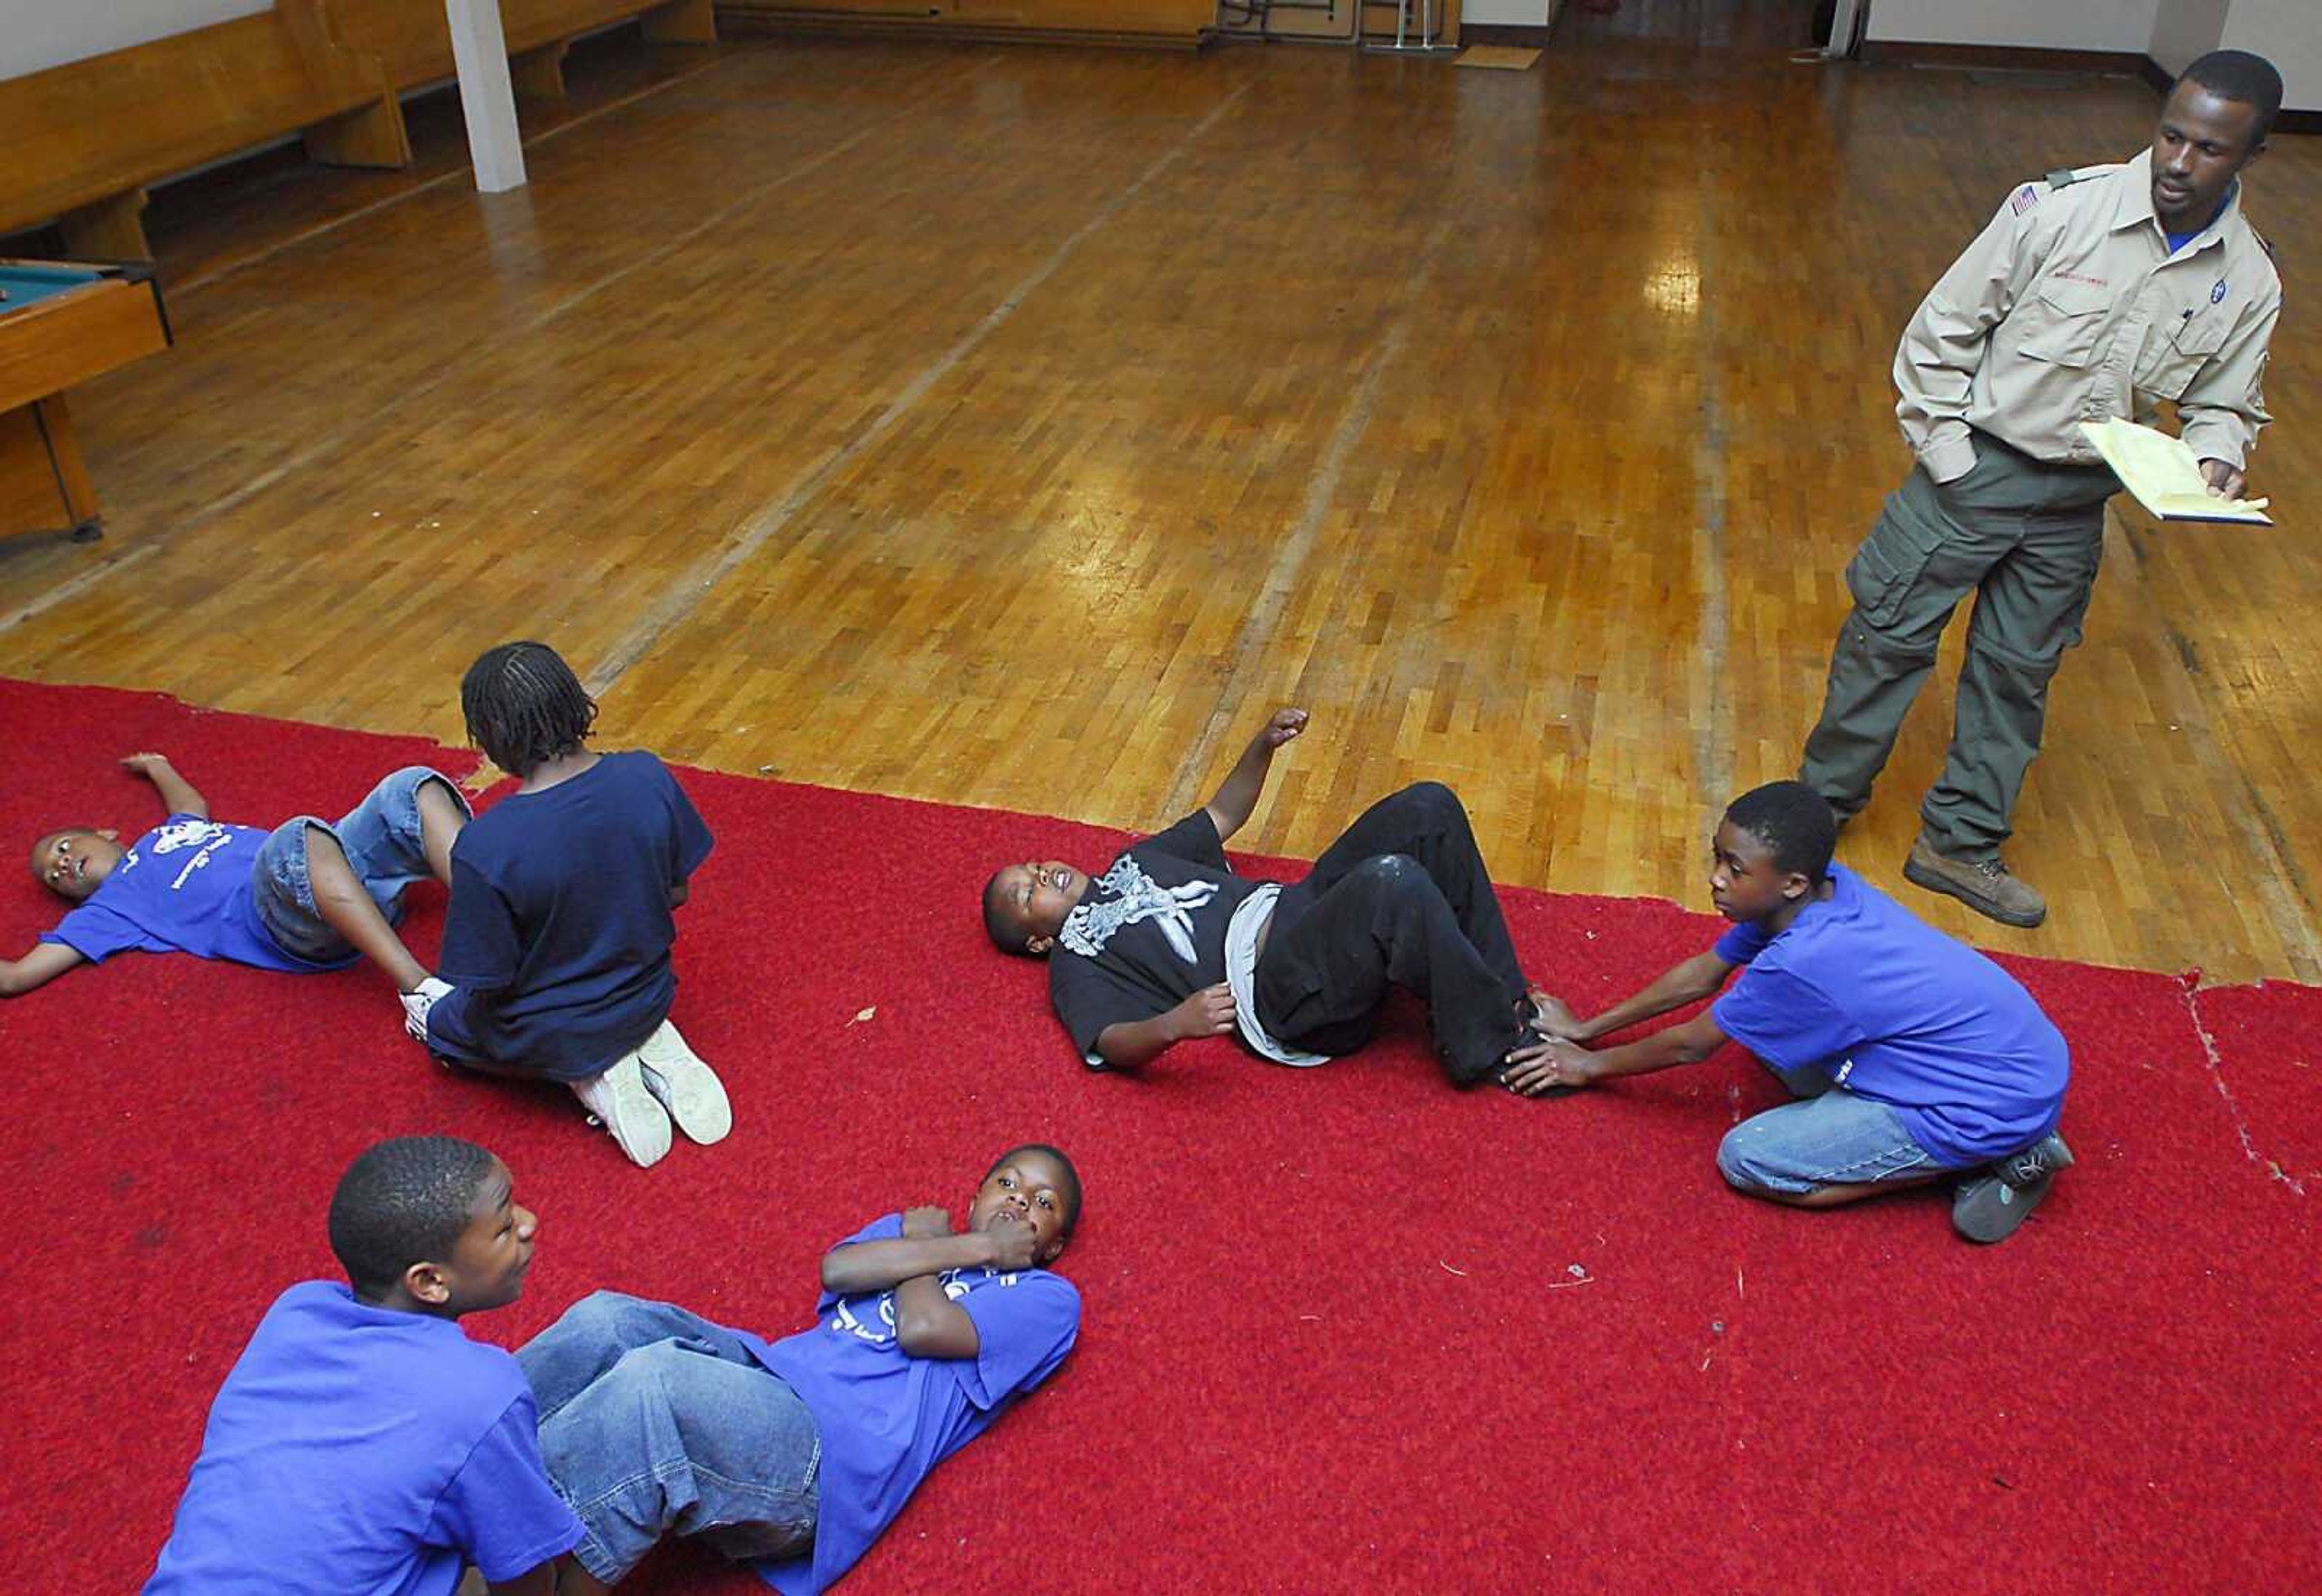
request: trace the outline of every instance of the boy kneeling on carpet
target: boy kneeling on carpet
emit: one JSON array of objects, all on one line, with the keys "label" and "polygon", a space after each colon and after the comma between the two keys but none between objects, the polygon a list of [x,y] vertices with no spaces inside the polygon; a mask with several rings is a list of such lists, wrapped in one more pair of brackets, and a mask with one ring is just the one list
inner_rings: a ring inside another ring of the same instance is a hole
[{"label": "boy kneeling on carpet", "polygon": [[[1732,1038],[1755,1053],[1798,1100],[1745,1119],[1723,1138],[1717,1163],[1728,1183],[1746,1194],[1798,1207],[1828,1207],[1957,1174],[1952,1222],[1969,1240],[1995,1243],[2013,1233],[2073,1159],[2056,1130],[2070,1069],[2066,1042],[2026,990],[1985,955],[1930,927],[1832,859],[1837,828],[1829,805],[1803,783],[1779,780],[1741,796],[1731,805],[1714,835],[1710,880],[1714,907],[1734,924],[1711,950],[1670,968],[1638,992],[1584,1022],[1555,999],[1542,999],[1540,1024],[1550,1039],[1516,1051],[1504,1078],[1526,1096],[1703,1061]],[[1592,1052],[1580,1044],[1718,992],[1737,967],[1742,980],[1700,1016],[1633,1042]]]},{"label": "boy kneeling on carpet", "polygon": [[1402,986],[1427,1001],[1435,1050],[1453,1081],[1465,1085],[1495,1074],[1518,1043],[1531,1038],[1527,987],[1467,816],[1455,793],[1437,783],[1419,783],[1375,804],[1323,853],[1303,881],[1287,887],[1236,875],[1221,847],[1250,816],[1276,750],[1305,729],[1305,711],[1281,709],[1257,734],[1209,804],[1162,833],[1128,848],[1094,878],[1056,860],[1009,865],[993,873],[982,897],[985,931],[1003,952],[1047,958],[1051,1003],[1085,1062],[1095,1070],[1138,1070],[1179,1042],[1236,1033],[1253,1052],[1281,1063],[1309,1067],[1358,1050],[1369,1041],[1390,986]]},{"label": "boy kneeling on carpet", "polygon": [[438,969],[418,1034],[441,1062],[480,1073],[563,1082],[639,1166],[651,1166],[671,1149],[673,1124],[699,1144],[716,1143],[731,1130],[731,1108],[723,1085],[668,1019],[675,994],[673,910],[688,899],[690,878],[711,852],[712,835],[663,763],[643,750],[600,754],[587,748],[598,709],[563,660],[544,643],[519,641],[486,651],[462,679],[462,701],[471,740],[521,786],[462,830],[451,853],[452,891]]},{"label": "boy kneeling on carpet", "polygon": [[453,848],[471,810],[451,780],[427,767],[407,767],[381,780],[355,809],[336,823],[299,816],[271,830],[213,821],[207,802],[160,752],[139,752],[121,763],[152,784],[168,812],[164,823],[124,847],[116,830],[72,827],[49,834],[34,844],[30,862],[35,879],[76,907],[22,959],[0,962],[0,997],[27,993],[84,962],[99,963],[125,951],[183,952],[272,970],[304,972],[342,968],[366,955],[397,983],[408,1026],[427,1002],[428,972],[397,935],[406,887],[431,877],[448,882]]},{"label": "boy kneeling on carpet", "polygon": [[787,1596],[819,1591],[846,1572],[896,1516],[925,1475],[1056,1370],[1075,1342],[1081,1305],[1074,1286],[1045,1269],[1063,1250],[1081,1212],[1081,1182],[1070,1161],[1055,1147],[1027,1144],[1001,1155],[972,1199],[966,1233],[955,1235],[943,1208],[886,1214],[824,1254],[817,1326],[772,1344],[668,1305],[602,1291],[583,1300],[517,1354],[540,1404],[542,1449],[553,1479],[587,1528],[562,1578],[564,1591],[596,1592],[622,1580],[664,1534],[694,1536],[731,1558],[755,1560],[761,1576]]},{"label": "boy kneeling on carpet", "polygon": [[580,1541],[584,1529],[551,1484],[539,1451],[535,1400],[509,1354],[465,1337],[457,1319],[515,1301],[535,1250],[535,1217],[515,1202],[509,1171],[483,1147],[445,1136],[381,1141],[352,1161],[330,1202],[328,1238],[350,1283],[314,1281],[290,1287],[270,1308],[214,1400],[197,1460],[145,1596],[231,1596],[234,1593],[395,1591],[403,1596],[451,1596],[471,1563],[497,1592],[546,1596],[556,1588],[558,1559]]}]

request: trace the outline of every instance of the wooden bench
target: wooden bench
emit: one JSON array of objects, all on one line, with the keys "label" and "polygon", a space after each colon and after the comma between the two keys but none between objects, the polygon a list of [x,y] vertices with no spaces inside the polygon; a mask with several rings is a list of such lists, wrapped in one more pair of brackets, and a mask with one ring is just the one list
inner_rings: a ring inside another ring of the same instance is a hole
[{"label": "wooden bench", "polygon": [[[711,0],[499,0],[502,26],[517,91],[530,97],[560,97],[563,95],[562,61],[571,41],[577,35],[633,18],[641,19],[646,41],[657,43],[710,44],[718,41]],[[347,47],[378,57],[393,87],[402,90],[456,75],[443,0],[323,0],[332,33]]]},{"label": "wooden bench", "polygon": [[141,217],[148,184],[292,132],[302,133],[309,158],[329,164],[388,168],[408,164],[411,153],[395,90],[377,59],[349,50],[331,35],[317,0],[278,0],[276,9],[0,82],[0,148],[8,150],[9,176],[0,189],[0,233],[59,222],[73,254],[94,259],[150,259]]}]

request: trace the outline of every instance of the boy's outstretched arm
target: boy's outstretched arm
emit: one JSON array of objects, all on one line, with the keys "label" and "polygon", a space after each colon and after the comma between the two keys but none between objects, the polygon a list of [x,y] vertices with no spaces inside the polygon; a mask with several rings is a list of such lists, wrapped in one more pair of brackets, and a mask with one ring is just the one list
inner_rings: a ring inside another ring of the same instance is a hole
[{"label": "boy's outstretched arm", "polygon": [[1500,1079],[1519,1095],[1536,1096],[1552,1088],[1586,1086],[1604,1080],[1650,1072],[1707,1059],[1729,1040],[1709,1012],[1626,1044],[1595,1052],[1554,1037],[1512,1051]]},{"label": "boy's outstretched arm", "polygon": [[1231,837],[1247,822],[1254,809],[1275,751],[1304,731],[1309,714],[1302,708],[1288,707],[1277,710],[1254,737],[1206,807],[1221,842]]},{"label": "boy's outstretched arm", "polygon": [[153,784],[169,814],[187,814],[202,819],[211,818],[209,805],[202,794],[178,773],[166,756],[158,752],[142,752],[122,759],[122,767],[145,777]]},{"label": "boy's outstretched arm", "polygon": [[1542,1029],[1552,1038],[1584,1044],[1718,992],[1734,968],[1712,951],[1697,954],[1668,968],[1643,988],[1588,1020],[1580,1020],[1562,1001],[1540,991],[1532,994]]},{"label": "boy's outstretched arm", "polygon": [[21,958],[14,961],[0,960],[0,997],[15,997],[30,992],[84,961],[79,951],[60,943],[40,943]]}]

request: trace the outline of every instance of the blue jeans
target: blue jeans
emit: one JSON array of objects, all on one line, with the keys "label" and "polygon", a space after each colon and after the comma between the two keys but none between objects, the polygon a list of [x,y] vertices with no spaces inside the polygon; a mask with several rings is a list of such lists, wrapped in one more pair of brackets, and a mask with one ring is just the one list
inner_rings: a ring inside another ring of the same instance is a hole
[{"label": "blue jeans", "polygon": [[610,1585],[626,1576],[665,1533],[698,1536],[734,1560],[799,1555],[811,1545],[817,1518],[820,1437],[811,1413],[786,1383],[758,1363],[734,1332],[672,1306],[601,1290],[581,1300],[516,1354],[539,1405],[541,1448],[553,1482],[588,1532],[572,1555],[591,1575]]},{"label": "blue jeans", "polygon": [[1820,1071],[1773,1071],[1800,1100],[1757,1114],[1732,1129],[1722,1141],[1717,1156],[1718,1168],[1729,1184],[1744,1192],[1808,1195],[1826,1186],[1919,1182],[1943,1168],[1913,1139],[1892,1107],[1833,1086]]},{"label": "blue jeans", "polygon": [[312,816],[299,816],[271,832],[252,867],[251,881],[257,913],[269,935],[287,953],[318,963],[349,959],[355,951],[324,921],[316,908],[309,874],[307,849],[311,830],[324,831],[337,842],[352,869],[390,926],[400,924],[403,889],[433,875],[424,850],[417,794],[431,780],[441,784],[466,815],[472,812],[464,796],[448,778],[426,767],[407,767],[380,780],[356,808],[334,825]]}]

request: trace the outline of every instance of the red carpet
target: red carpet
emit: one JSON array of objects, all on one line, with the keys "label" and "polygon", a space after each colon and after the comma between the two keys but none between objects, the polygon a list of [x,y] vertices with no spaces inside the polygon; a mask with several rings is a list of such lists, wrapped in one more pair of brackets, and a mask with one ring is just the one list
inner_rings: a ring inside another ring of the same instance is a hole
[{"label": "red carpet", "polygon": [[[544,1227],[526,1298],[468,1328],[512,1345],[595,1286],[669,1297],[712,1316],[780,1333],[802,1322],[822,1247],[884,1208],[965,1198],[985,1159],[1015,1139],[1058,1141],[1088,1177],[1088,1222],[1063,1263],[1088,1303],[1081,1351],[1052,1385],[937,1476],[845,1588],[867,1591],[1202,1590],[2289,1590],[2322,1588],[2316,1437],[2322,1430],[2320,991],[2281,986],[2196,994],[2171,978],[2040,962],[2015,965],[2073,1040],[2078,1071],[2064,1124],[2081,1162],[2020,1236],[1992,1251],[1957,1242],[1932,1191],[1814,1216],[1732,1197],[1711,1163],[1722,1131],[1775,1096],[1746,1057],[1544,1104],[1444,1087],[1412,1028],[1363,1057],[1310,1072],[1258,1065],[1222,1042],[1181,1050],[1147,1081],[1087,1078],[1046,1010],[1041,972],[983,944],[973,899],[992,862],[1052,854],[1099,865],[1116,838],[1065,823],[689,772],[719,844],[682,915],[677,1018],[733,1086],[739,1125],[729,1143],[635,1172],[562,1094],[456,1081],[424,1061],[372,972],[297,978],[134,954],[0,1008],[16,1089],[0,1279],[12,1463],[0,1532],[12,1591],[122,1591],[151,1567],[214,1391],[265,1304],[288,1282],[331,1272],[322,1213],[343,1163],[381,1135],[452,1130],[500,1152]],[[13,772],[0,793],[0,835],[14,849],[60,823],[150,825],[153,800],[113,759],[160,748],[230,820],[342,810],[398,763],[471,762],[420,743],[190,710],[155,697],[0,683]],[[1667,905],[1511,892],[1509,918],[1535,977],[1582,1005],[1703,943],[1714,923]],[[656,1555],[631,1589],[746,1593],[756,1584],[681,1548]],[[58,907],[17,869],[0,889],[0,939],[20,953]],[[425,957],[439,935],[441,897],[425,889],[407,935]]]}]

